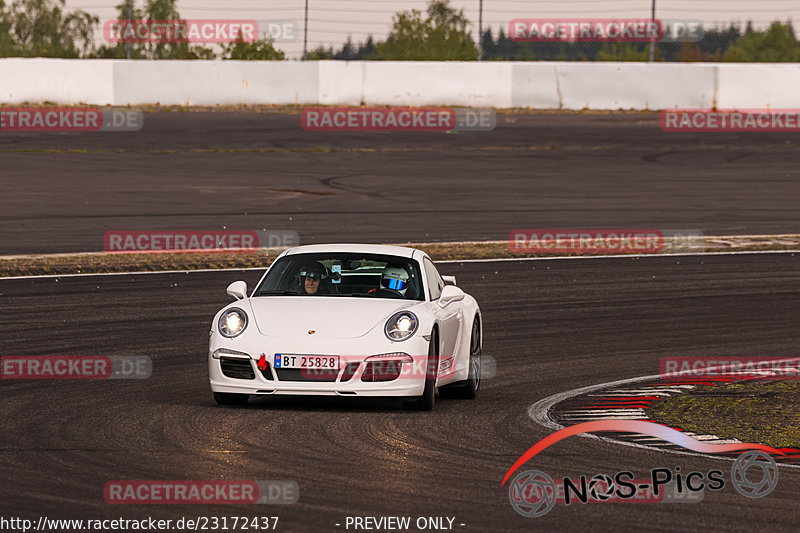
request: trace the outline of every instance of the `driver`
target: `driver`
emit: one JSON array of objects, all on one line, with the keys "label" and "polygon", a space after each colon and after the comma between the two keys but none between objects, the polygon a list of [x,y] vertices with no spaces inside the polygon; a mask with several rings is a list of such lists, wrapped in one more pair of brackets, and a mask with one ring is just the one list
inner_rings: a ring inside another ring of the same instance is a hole
[{"label": "driver", "polygon": [[387,265],[384,269],[381,278],[381,288],[385,290],[391,291],[404,296],[408,287],[409,274],[403,267],[395,265]]},{"label": "driver", "polygon": [[321,280],[327,279],[327,271],[323,265],[317,262],[314,262],[301,269],[299,273],[301,294],[312,295],[321,294],[320,289]]}]

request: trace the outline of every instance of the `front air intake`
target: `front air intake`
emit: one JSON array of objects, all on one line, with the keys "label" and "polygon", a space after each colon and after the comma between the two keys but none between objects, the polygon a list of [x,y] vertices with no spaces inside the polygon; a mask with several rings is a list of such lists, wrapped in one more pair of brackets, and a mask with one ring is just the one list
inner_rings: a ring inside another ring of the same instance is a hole
[{"label": "front air intake", "polygon": [[220,356],[220,366],[223,375],[230,378],[237,379],[251,380],[255,379],[255,374],[253,370],[252,364],[250,359],[234,358],[229,358],[224,356]]}]

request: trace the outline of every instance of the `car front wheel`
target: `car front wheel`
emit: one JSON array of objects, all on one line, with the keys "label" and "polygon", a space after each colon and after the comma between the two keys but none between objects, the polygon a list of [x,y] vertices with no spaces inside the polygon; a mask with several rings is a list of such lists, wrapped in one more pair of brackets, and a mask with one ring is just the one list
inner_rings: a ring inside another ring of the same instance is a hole
[{"label": "car front wheel", "polygon": [[435,401],[435,385],[438,369],[438,350],[439,344],[437,332],[434,330],[431,337],[426,364],[426,376],[423,394],[407,404],[409,408],[422,411],[430,411],[434,407]]},{"label": "car front wheel", "polygon": [[473,322],[471,334],[470,347],[469,367],[468,380],[443,387],[441,387],[440,391],[443,397],[454,398],[472,399],[476,397],[480,385],[482,369],[480,329],[480,323],[477,315]]}]

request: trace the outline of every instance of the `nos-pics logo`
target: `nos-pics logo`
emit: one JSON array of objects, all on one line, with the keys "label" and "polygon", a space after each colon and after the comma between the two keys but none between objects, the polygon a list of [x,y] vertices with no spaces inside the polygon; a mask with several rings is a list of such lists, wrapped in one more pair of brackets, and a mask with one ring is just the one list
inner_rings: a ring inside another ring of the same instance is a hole
[{"label": "nos-pics logo", "polygon": [[[652,469],[650,480],[634,480],[632,472],[619,472],[613,477],[603,474],[596,475],[587,482],[586,476],[581,476],[578,481],[565,477],[557,483],[547,474],[538,470],[527,470],[516,475],[508,487],[508,495],[512,508],[521,515],[531,518],[545,515],[560,501],[568,505],[576,499],[582,503],[608,501],[623,502],[628,501],[651,502],[683,500],[685,494],[701,493],[706,489],[717,491],[724,489],[723,471],[713,470],[706,472],[680,472],[680,467],[675,467],[674,471],[667,468]],[[701,453],[726,453],[734,451],[745,451],[735,460],[731,469],[731,483],[739,493],[750,498],[761,498],[771,493],[777,485],[779,476],[776,462],[769,454],[786,455],[781,451],[768,446],[753,443],[713,444],[700,442],[676,430],[652,422],[624,420],[605,420],[581,423],[563,429],[540,441],[519,458],[506,474],[501,485],[506,483],[515,471],[538,453],[562,439],[575,434],[599,431],[639,433],[655,437]],[[668,485],[672,488],[672,498],[665,501],[661,488]]]}]

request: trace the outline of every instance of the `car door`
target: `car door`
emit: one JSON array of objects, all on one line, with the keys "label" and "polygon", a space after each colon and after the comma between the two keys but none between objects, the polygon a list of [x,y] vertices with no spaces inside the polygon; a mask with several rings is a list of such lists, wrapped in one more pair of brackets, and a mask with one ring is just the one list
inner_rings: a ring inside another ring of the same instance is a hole
[{"label": "car door", "polygon": [[443,307],[437,303],[445,284],[431,260],[425,256],[423,260],[426,278],[430,292],[430,298],[433,304],[432,310],[440,326],[440,361],[448,357],[454,356],[461,329],[461,325],[463,317],[461,302],[453,302]]}]

